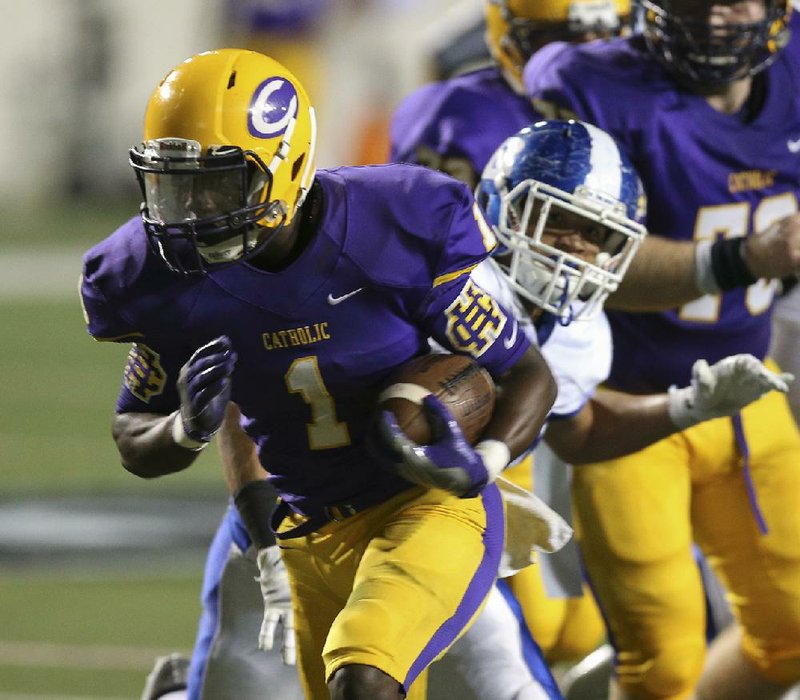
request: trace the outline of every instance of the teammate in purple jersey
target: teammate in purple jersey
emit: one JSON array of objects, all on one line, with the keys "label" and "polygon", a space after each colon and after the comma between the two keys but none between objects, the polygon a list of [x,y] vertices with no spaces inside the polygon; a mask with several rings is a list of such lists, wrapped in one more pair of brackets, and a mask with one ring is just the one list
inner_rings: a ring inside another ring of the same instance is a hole
[{"label": "teammate in purple jersey", "polygon": [[403,100],[392,117],[390,161],[416,163],[446,172],[474,187],[490,157],[503,140],[540,118],[525,95],[522,83],[522,69],[531,54],[548,42],[562,40],[579,43],[617,34],[627,26],[630,10],[630,0],[484,0],[487,44],[494,64],[447,80],[424,85]]},{"label": "teammate in purple jersey", "polygon": [[[637,392],[656,391],[686,383],[693,362],[702,355],[712,361],[737,351],[766,356],[775,280],[800,270],[800,161],[792,147],[800,136],[800,23],[785,1],[742,0],[734,3],[642,1],[642,36],[579,47],[549,45],[532,58],[525,71],[526,88],[538,107],[554,115],[574,114],[610,132],[621,142],[643,179],[648,197],[648,236],[618,292],[609,299],[615,352],[611,386]],[[574,497],[580,541],[591,579],[607,617],[617,652],[617,696],[643,698],[771,698],[800,678],[800,439],[783,396],[773,393],[734,416],[695,427],[626,458],[583,467],[575,473]],[[695,538],[728,590],[738,623],[713,643],[706,659],[701,585],[690,553]],[[670,304],[675,308],[662,314],[649,311]]]},{"label": "teammate in purple jersey", "polygon": [[[496,244],[467,188],[449,178],[410,165],[314,171],[315,116],[302,87],[281,64],[254,52],[227,49],[196,55],[173,69],[154,91],[145,114],[144,142],[130,153],[145,198],[141,214],[85,254],[81,292],[89,330],[96,339],[133,343],[112,430],[125,469],[147,478],[186,469],[219,429],[229,402],[234,402],[282,501],[273,522],[290,582],[296,616],[300,676],[309,698],[395,698],[421,696],[412,683],[465,629],[488,593],[499,563],[503,534],[502,502],[493,478],[534,440],[554,399],[554,381],[537,350],[512,330],[507,311],[470,280],[470,272]],[[471,355],[493,375],[500,391],[495,411],[477,446],[469,446],[441,402],[424,401],[443,429],[435,443],[412,451],[416,484],[405,480],[404,455],[375,450],[373,406],[382,383],[396,367],[427,350],[429,336],[451,351]],[[238,498],[254,480],[250,469],[227,476],[254,541],[267,539],[261,508]]]}]

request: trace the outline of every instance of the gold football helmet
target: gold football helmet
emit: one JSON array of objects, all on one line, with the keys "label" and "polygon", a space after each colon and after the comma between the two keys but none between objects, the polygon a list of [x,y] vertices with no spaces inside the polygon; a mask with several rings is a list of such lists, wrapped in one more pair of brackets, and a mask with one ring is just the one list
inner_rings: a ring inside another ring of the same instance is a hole
[{"label": "gold football helmet", "polygon": [[605,37],[619,34],[628,21],[631,13],[631,0],[485,0],[486,41],[491,54],[500,66],[507,80],[518,92],[523,92],[522,71],[526,62],[535,51],[546,43],[557,40],[578,42],[597,37]]},{"label": "gold football helmet", "polygon": [[229,263],[255,255],[271,236],[293,220],[314,179],[316,130],[314,111],[302,86],[284,66],[267,56],[248,50],[222,49],[194,55],[171,70],[154,91],[145,110],[144,142],[130,150],[130,161],[137,174],[143,194],[142,216],[150,242],[171,268],[183,272],[204,271],[207,264]]}]

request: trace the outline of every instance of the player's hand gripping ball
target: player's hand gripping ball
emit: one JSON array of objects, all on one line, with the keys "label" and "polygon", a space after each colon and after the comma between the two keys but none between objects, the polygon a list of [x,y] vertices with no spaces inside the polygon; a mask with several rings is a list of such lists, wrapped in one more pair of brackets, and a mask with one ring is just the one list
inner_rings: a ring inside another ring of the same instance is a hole
[{"label": "player's hand gripping ball", "polygon": [[429,411],[424,407],[423,399],[431,393],[443,403],[457,423],[469,443],[474,446],[491,417],[494,408],[496,395],[494,382],[488,372],[468,356],[451,354],[429,354],[412,359],[404,365],[391,377],[385,390],[380,395],[378,401],[380,409],[391,411],[394,415],[398,426],[409,439],[419,445],[429,445],[434,439]]},{"label": "player's hand gripping ball", "polygon": [[474,497],[484,488],[491,478],[482,454],[473,448],[492,415],[495,399],[495,386],[488,373],[468,357],[455,355],[430,355],[414,359],[399,370],[379,397],[381,439],[395,472],[410,482],[428,487],[444,489],[463,497]]}]

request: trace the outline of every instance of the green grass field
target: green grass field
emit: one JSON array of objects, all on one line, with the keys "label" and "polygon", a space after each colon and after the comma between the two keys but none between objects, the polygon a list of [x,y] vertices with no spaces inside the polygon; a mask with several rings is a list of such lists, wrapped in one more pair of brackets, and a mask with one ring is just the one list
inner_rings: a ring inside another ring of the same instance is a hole
[{"label": "green grass field", "polygon": [[175,651],[188,651],[191,647],[199,613],[199,568],[180,573],[154,572],[150,575],[131,575],[125,572],[89,572],[78,574],[52,571],[45,574],[0,575],[0,697],[105,698],[138,698],[155,656]]},{"label": "green grass field", "polygon": [[202,491],[225,487],[211,449],[189,471],[152,482],[138,479],[121,468],[110,434],[110,425],[128,346],[96,343],[86,332],[76,292],[74,299],[34,301],[0,301],[0,326],[3,336],[0,358],[0,376],[4,377],[4,389],[0,394],[0,454],[3,463],[2,492],[6,496],[83,493],[167,493],[198,489]]},{"label": "green grass field", "polygon": [[[160,557],[147,566],[118,557],[90,564],[39,563],[31,567],[5,556],[0,543],[0,700],[35,698],[138,698],[155,655],[192,648],[198,617],[203,555]],[[24,504],[33,499],[88,495],[101,500],[110,496],[224,496],[225,488],[212,448],[188,472],[147,482],[131,475],[120,466],[109,429],[127,347],[95,343],[86,332],[74,284],[65,294],[42,298],[0,298],[0,375],[3,379],[0,394],[0,505]],[[47,256],[50,241],[55,247],[85,248],[105,235],[137,209],[124,202],[98,213],[78,204],[41,210],[44,219],[34,217],[31,210],[11,210],[0,253],[24,250]],[[31,288],[48,283],[34,267],[30,274]],[[78,264],[73,274],[77,284]]]}]

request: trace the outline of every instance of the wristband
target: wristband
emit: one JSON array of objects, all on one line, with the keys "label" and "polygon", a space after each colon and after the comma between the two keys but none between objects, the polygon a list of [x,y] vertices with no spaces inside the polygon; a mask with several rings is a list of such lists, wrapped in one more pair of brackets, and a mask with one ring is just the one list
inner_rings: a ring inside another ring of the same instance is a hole
[{"label": "wristband", "polygon": [[694,253],[695,275],[696,284],[701,293],[715,295],[721,292],[712,268],[711,255],[711,249],[714,241],[702,240],[696,244]]},{"label": "wristband", "polygon": [[757,280],[750,271],[744,259],[744,237],[734,237],[715,241],[710,248],[710,264],[713,275],[720,290],[724,292],[739,287],[746,287],[754,284]]},{"label": "wristband", "polygon": [[489,439],[482,441],[475,446],[475,452],[481,457],[488,474],[488,478],[487,483],[492,483],[507,466],[511,457],[510,451],[507,445],[503,441]]},{"label": "wristband", "polygon": [[271,516],[275,508],[277,497],[277,493],[274,487],[267,480],[263,479],[248,483],[237,492],[234,497],[234,502],[247,532],[258,551],[276,544],[276,538],[270,526]]},{"label": "wristband", "polygon": [[172,414],[172,426],[171,431],[174,442],[180,446],[193,451],[199,452],[207,446],[208,442],[195,440],[186,434],[179,409]]}]

